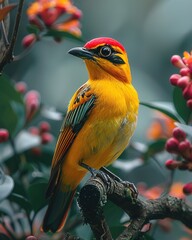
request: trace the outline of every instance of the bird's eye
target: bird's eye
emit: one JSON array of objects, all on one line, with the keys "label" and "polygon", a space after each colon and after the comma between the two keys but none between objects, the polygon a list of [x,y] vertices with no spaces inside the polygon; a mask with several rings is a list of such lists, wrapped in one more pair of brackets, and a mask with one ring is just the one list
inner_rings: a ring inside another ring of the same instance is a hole
[{"label": "bird's eye", "polygon": [[112,52],[110,47],[106,46],[102,47],[100,50],[100,54],[102,57],[106,57],[110,56]]}]

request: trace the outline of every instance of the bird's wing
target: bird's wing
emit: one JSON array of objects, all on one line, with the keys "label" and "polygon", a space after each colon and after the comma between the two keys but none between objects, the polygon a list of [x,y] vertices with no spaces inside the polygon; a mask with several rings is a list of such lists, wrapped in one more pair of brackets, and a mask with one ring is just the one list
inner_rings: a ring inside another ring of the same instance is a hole
[{"label": "bird's wing", "polygon": [[96,98],[96,97],[92,92],[90,86],[89,86],[85,84],[75,93],[69,105],[68,111],[61,128],[59,136],[57,142],[53,158],[52,163],[51,177],[50,178],[46,195],[48,197],[52,194],[56,185],[59,180],[61,169],[61,165],[66,154],[78,133],[83,126],[91,110],[94,106]]}]

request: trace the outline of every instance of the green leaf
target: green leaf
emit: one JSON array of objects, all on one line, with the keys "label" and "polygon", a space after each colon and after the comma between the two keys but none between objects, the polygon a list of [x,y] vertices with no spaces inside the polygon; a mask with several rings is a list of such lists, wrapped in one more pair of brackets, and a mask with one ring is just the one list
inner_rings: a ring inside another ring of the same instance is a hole
[{"label": "green leaf", "polygon": [[9,176],[4,174],[4,173],[1,169],[0,171],[0,194],[1,192],[0,197],[0,202],[6,198],[12,191],[14,186],[14,182],[12,178]]},{"label": "green leaf", "polygon": [[59,38],[66,38],[79,41],[83,43],[85,43],[85,41],[80,37],[78,37],[70,33],[65,31],[61,31],[53,29],[49,29],[44,35],[45,36]]},{"label": "green leaf", "polygon": [[0,76],[0,93],[2,93],[6,94],[6,96],[14,101],[18,102],[19,103],[23,104],[23,100],[21,94],[15,90],[15,89],[8,78],[8,77],[3,74],[1,75]]},{"label": "green leaf", "polygon": [[18,194],[14,193],[13,193],[9,196],[9,200],[12,202],[17,203],[20,207],[26,211],[28,215],[29,215],[32,210],[32,207],[30,202],[24,197]]},{"label": "green leaf", "polygon": [[192,126],[187,125],[179,123],[176,123],[176,127],[177,126],[183,130],[186,134],[191,136],[192,138]]},{"label": "green leaf", "polygon": [[45,197],[45,193],[47,188],[47,183],[43,182],[38,182],[40,183],[35,183],[29,186],[28,190],[28,194],[30,202],[33,208],[36,213],[42,208],[45,206],[46,206],[47,202]]},{"label": "green leaf", "polygon": [[142,105],[150,108],[161,112],[165,114],[169,117],[179,122],[183,122],[182,118],[180,118],[180,117],[175,110],[174,107],[171,102],[154,102],[152,103],[140,102],[140,105]]},{"label": "green leaf", "polygon": [[25,118],[25,108],[23,100],[20,93],[17,92],[12,84],[11,84],[9,79],[5,75],[1,75],[0,78],[0,110],[1,114],[0,121],[0,127],[8,129],[8,130],[11,134],[12,135],[16,134],[16,132],[20,130],[24,124]]},{"label": "green leaf", "polygon": [[11,105],[10,99],[5,95],[1,93],[0,94],[0,110],[1,114],[0,121],[0,127],[3,128],[7,129],[10,133],[12,136],[16,128],[18,123],[18,119],[17,115],[13,109]]},{"label": "green leaf", "polygon": [[147,149],[145,153],[144,151],[143,158],[145,161],[149,160],[149,158],[158,153],[164,150],[165,145],[166,141],[166,139],[158,139],[158,140],[153,142],[149,144]]},{"label": "green leaf", "polygon": [[37,26],[33,25],[28,25],[27,28],[28,33],[32,33],[36,35],[38,35],[40,32],[40,30]]},{"label": "green leaf", "polygon": [[[175,86],[173,93],[173,102],[176,110],[179,115],[184,121],[186,123],[188,123],[189,122],[190,116],[192,112],[187,106],[186,101],[183,96],[182,94],[182,90],[180,88],[176,87]],[[183,122],[179,121],[180,122],[182,123]]]},{"label": "green leaf", "polygon": [[107,202],[107,203],[104,207],[104,214],[106,218],[106,220],[109,225],[109,227],[116,227],[121,226],[120,221],[120,220],[123,215],[123,210],[121,209],[116,205],[111,202]]},{"label": "green leaf", "polygon": [[153,237],[147,234],[145,234],[143,240],[155,240]]},{"label": "green leaf", "polygon": [[114,226],[110,227],[111,235],[112,233],[113,238],[117,238],[125,229],[125,227],[121,225],[117,226]]}]

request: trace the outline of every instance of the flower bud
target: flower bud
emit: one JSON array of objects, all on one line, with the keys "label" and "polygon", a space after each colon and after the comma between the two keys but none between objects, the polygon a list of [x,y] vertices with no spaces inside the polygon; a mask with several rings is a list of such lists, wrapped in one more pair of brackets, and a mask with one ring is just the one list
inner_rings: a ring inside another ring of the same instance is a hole
[{"label": "flower bud", "polygon": [[173,159],[170,159],[165,162],[165,166],[170,170],[173,170],[177,168],[179,164],[179,162]]},{"label": "flower bud", "polygon": [[190,69],[186,67],[182,68],[181,67],[180,72],[181,76],[190,76]]},{"label": "flower bud", "polygon": [[41,138],[41,142],[42,144],[46,144],[52,141],[53,140],[53,136],[49,133],[46,132],[42,133]]},{"label": "flower bud", "polygon": [[179,144],[178,148],[180,152],[184,152],[188,149],[190,148],[191,144],[187,139],[183,141],[179,143]]},{"label": "flower bud", "polygon": [[5,129],[1,128],[0,131],[0,143],[5,142],[7,141],[9,137],[9,133],[7,129]]},{"label": "flower bud", "polygon": [[30,121],[37,111],[40,105],[40,96],[38,92],[34,90],[32,90],[28,92],[25,96],[26,112],[26,122]]},{"label": "flower bud", "polygon": [[188,100],[191,99],[192,99],[192,82],[189,82],[187,86],[185,88],[183,92],[183,94],[184,98]]},{"label": "flower bud", "polygon": [[188,84],[190,80],[191,79],[187,76],[182,76],[177,82],[177,86],[181,88],[181,89],[185,89],[185,88]]},{"label": "flower bud", "polygon": [[168,139],[165,145],[165,149],[170,153],[177,153],[178,151],[178,147],[179,143],[177,139],[172,137],[173,138]]},{"label": "flower bud", "polygon": [[188,99],[190,100],[187,100],[187,105],[192,111],[192,99]]},{"label": "flower bud", "polygon": [[182,141],[185,140],[186,136],[186,134],[183,130],[178,127],[177,127],[173,129],[173,137],[177,139],[178,141]]},{"label": "flower bud", "polygon": [[189,195],[192,193],[192,182],[185,184],[183,188],[183,190],[184,194]]},{"label": "flower bud", "polygon": [[178,149],[180,153],[184,158],[188,158],[190,153],[190,150],[191,144],[187,139],[179,143],[178,148]]},{"label": "flower bud", "polygon": [[36,35],[32,33],[33,34],[29,34],[24,37],[22,41],[22,44],[24,48],[26,48],[30,47],[35,43],[37,39]]},{"label": "flower bud", "polygon": [[18,92],[22,94],[26,92],[27,88],[27,86],[25,82],[19,81],[21,82],[17,82],[15,85],[15,88]]},{"label": "flower bud", "polygon": [[178,55],[173,55],[171,58],[171,62],[175,67],[180,68],[186,67],[186,66],[183,62],[182,58]]},{"label": "flower bud", "polygon": [[181,75],[177,74],[173,74],[173,76],[172,74],[169,80],[170,82],[173,86],[177,86],[178,81],[181,77]]},{"label": "flower bud", "polygon": [[46,132],[50,131],[50,127],[51,128],[49,123],[45,121],[42,121],[39,125],[40,133]]}]

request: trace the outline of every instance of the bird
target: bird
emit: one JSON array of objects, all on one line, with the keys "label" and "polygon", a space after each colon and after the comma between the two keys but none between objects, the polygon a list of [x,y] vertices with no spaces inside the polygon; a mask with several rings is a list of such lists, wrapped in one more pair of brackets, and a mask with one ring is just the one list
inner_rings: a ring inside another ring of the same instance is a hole
[{"label": "bird", "polygon": [[139,99],[138,94],[132,84],[132,77],[127,54],[123,45],[115,39],[107,37],[98,37],[89,41],[82,47],[77,47],[70,49],[68,53],[72,55],[80,58],[84,61],[88,71],[88,80],[75,93],[71,99],[59,134],[54,153],[51,166],[51,172],[46,193],[48,200],[48,207],[45,214],[42,225],[42,230],[45,232],[51,231],[52,233],[61,231],[64,226],[77,188],[81,181],[87,173],[89,169],[94,169],[98,170],[103,167],[109,165],[118,158],[127,146],[135,130],[138,116]]}]

